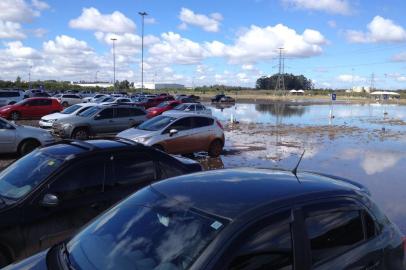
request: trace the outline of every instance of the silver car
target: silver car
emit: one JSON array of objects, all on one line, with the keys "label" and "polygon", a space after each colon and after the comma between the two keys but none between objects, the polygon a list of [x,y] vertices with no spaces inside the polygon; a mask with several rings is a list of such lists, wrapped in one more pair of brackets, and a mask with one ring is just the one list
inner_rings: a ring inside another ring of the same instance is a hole
[{"label": "silver car", "polygon": [[40,119],[39,123],[39,127],[48,129],[52,128],[53,123],[59,120],[70,117],[70,116],[79,114],[79,113],[96,105],[98,105],[94,103],[79,103],[81,104],[76,104],[69,107],[60,112],[55,113],[44,116]]},{"label": "silver car", "polygon": [[146,112],[144,109],[131,105],[102,105],[98,104],[80,113],[57,121],[53,124],[52,133],[62,138],[86,139],[92,136],[103,134],[113,134],[138,125],[146,120]]},{"label": "silver car", "polygon": [[153,118],[145,122],[137,127],[126,130],[118,134],[117,137],[129,139],[149,146],[153,146],[159,149],[172,154],[187,154],[196,152],[205,151],[212,157],[216,157],[220,155],[224,145],[225,139],[222,125],[217,119],[211,116],[185,113],[187,114],[161,115]]},{"label": "silver car", "polygon": [[30,152],[39,146],[47,145],[56,141],[51,134],[47,131],[42,129],[28,126],[18,125],[14,123],[8,121],[0,117],[0,153],[17,153],[21,155],[24,155]]},{"label": "silver car", "polygon": [[183,103],[174,108],[174,109],[164,112],[163,115],[170,115],[179,114],[190,113],[199,114],[212,115],[212,111],[203,105],[199,103]]}]

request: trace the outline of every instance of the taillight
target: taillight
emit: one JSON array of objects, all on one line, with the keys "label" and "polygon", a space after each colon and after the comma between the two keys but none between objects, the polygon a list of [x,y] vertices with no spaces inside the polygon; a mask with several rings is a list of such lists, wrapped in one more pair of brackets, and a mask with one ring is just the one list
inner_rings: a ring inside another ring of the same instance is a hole
[{"label": "taillight", "polygon": [[221,123],[219,122],[221,121],[216,120],[217,125],[223,130],[224,130],[224,129]]}]

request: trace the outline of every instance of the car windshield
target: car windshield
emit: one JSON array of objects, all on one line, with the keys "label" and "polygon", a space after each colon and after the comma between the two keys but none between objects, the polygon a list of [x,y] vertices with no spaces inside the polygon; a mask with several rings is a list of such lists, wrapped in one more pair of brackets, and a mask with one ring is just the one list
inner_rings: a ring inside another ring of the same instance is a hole
[{"label": "car windshield", "polygon": [[98,107],[90,107],[90,108],[83,111],[78,114],[78,116],[87,117],[91,116],[97,113],[98,111],[99,113],[100,108]]},{"label": "car windshield", "polygon": [[190,106],[186,104],[181,104],[177,106],[173,109],[175,110],[179,110],[182,111],[188,108]]},{"label": "car windshield", "polygon": [[177,208],[151,208],[132,204],[127,201],[117,206],[102,216],[71,240],[67,245],[70,262],[73,269],[92,269],[103,270],[118,269],[122,270],[145,269],[188,269],[196,260],[207,246],[225,226],[224,222],[217,219],[199,214],[187,209]]},{"label": "car windshield", "polygon": [[160,108],[163,108],[169,105],[171,103],[168,101],[166,101],[161,103],[156,107]]},{"label": "car windshield", "polygon": [[137,127],[136,128],[138,129],[150,131],[155,131],[160,130],[165,127],[177,119],[172,117],[166,116],[158,116],[146,121]]},{"label": "car windshield", "polygon": [[40,150],[36,150],[31,153],[18,160],[0,173],[0,196],[10,199],[17,200],[23,197],[37,186],[51,174],[63,164],[63,160],[50,155]]},{"label": "car windshield", "polygon": [[83,106],[77,105],[73,105],[65,109],[60,113],[64,114],[71,114],[73,113],[82,107]]}]

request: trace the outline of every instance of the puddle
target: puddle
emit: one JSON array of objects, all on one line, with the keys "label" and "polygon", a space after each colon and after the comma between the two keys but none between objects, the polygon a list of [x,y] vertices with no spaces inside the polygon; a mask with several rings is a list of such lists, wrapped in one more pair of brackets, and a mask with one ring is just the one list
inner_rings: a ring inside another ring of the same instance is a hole
[{"label": "puddle", "polygon": [[[227,108],[212,108],[213,114],[224,122],[225,127],[226,143],[224,153],[221,158],[213,159],[202,156],[198,159],[206,169],[238,167],[276,167],[289,169],[294,167],[304,149],[306,151],[299,169],[317,171],[336,175],[348,178],[363,184],[371,191],[373,198],[390,218],[406,233],[406,178],[404,173],[406,161],[406,106],[400,105],[379,105],[375,104],[367,105],[347,104],[335,105],[333,109],[334,119],[329,119],[330,105],[319,105],[251,104],[238,104]],[[232,114],[239,124],[227,124]]]}]

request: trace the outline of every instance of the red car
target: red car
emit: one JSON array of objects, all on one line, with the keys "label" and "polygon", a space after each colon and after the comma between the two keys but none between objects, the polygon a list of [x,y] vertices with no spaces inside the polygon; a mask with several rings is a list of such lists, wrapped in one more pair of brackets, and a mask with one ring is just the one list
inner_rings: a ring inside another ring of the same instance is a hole
[{"label": "red car", "polygon": [[151,98],[147,98],[140,102],[136,103],[137,106],[141,106],[145,108],[146,109],[157,106],[163,102],[165,101],[169,101],[174,100],[173,96],[156,96],[158,97]]},{"label": "red car", "polygon": [[23,118],[26,119],[39,118],[46,115],[53,113],[62,111],[64,109],[57,99],[53,98],[29,98],[12,105],[5,106],[0,108],[0,116],[7,119],[18,120]]},{"label": "red car", "polygon": [[177,100],[173,100],[171,101],[165,101],[159,104],[158,106],[147,109],[147,118],[151,118],[159,115],[166,111],[170,110],[181,104],[181,101]]}]

